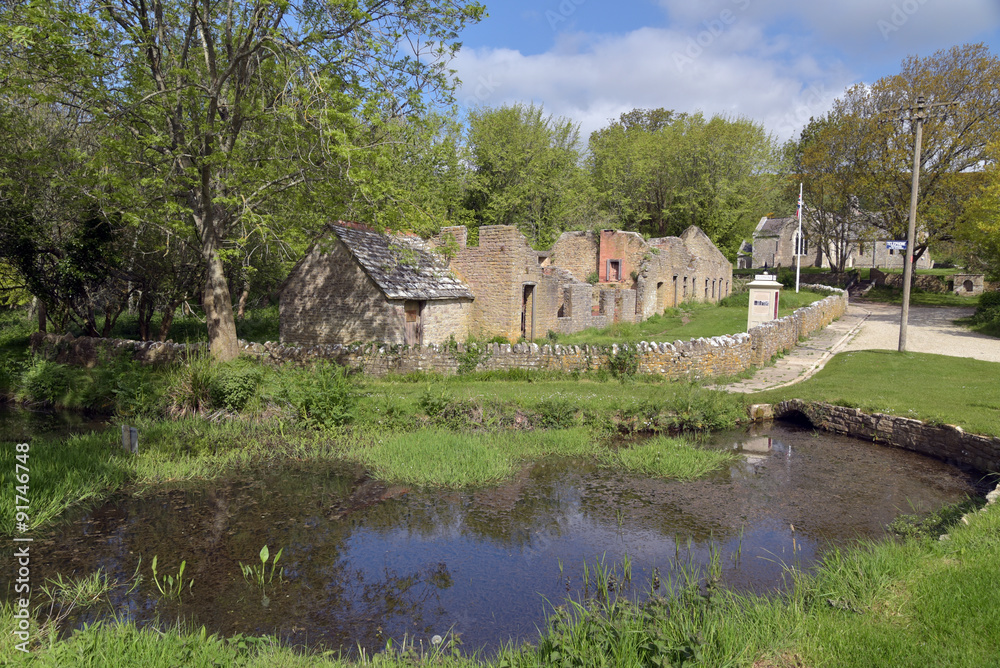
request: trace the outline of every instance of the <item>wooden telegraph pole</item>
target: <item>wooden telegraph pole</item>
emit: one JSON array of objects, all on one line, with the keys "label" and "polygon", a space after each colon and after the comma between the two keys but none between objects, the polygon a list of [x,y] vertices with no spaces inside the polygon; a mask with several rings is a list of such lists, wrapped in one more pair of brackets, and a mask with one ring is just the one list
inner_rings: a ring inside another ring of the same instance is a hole
[{"label": "wooden telegraph pole", "polygon": [[[919,188],[919,176],[921,160],[922,129],[924,121],[934,118],[945,118],[948,107],[955,106],[956,102],[926,104],[924,96],[919,94],[915,106],[884,110],[899,113],[898,120],[909,121],[914,128],[915,134],[911,192],[903,282],[903,296],[898,351],[906,352],[907,326],[913,269],[913,249],[915,241],[915,227]],[[943,110],[935,114],[936,109]]]}]

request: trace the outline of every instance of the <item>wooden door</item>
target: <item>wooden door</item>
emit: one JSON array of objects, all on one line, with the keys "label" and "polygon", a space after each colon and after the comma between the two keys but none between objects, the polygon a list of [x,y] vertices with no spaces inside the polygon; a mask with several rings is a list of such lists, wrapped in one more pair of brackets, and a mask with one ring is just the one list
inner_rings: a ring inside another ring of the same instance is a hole
[{"label": "wooden door", "polygon": [[404,301],[405,325],[405,330],[404,335],[406,345],[422,345],[422,320],[423,302],[419,301]]}]

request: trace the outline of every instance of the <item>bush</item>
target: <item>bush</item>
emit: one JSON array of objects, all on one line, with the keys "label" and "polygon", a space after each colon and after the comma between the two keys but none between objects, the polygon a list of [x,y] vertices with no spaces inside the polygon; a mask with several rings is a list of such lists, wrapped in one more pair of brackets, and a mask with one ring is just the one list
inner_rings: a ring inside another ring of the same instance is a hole
[{"label": "bush", "polygon": [[361,385],[344,367],[326,362],[322,362],[307,368],[298,370],[294,373],[288,373],[284,393],[288,401],[293,405],[302,421],[309,427],[327,430],[336,428],[349,423],[353,420]]},{"label": "bush", "polygon": [[238,359],[216,365],[214,371],[209,380],[209,392],[212,406],[234,412],[242,411],[250,401],[258,397],[260,388],[264,377],[264,371],[257,365],[245,359]]},{"label": "bush", "polygon": [[594,285],[598,283],[599,279],[598,272],[594,271],[587,275],[586,279],[585,279],[588,284]]},{"label": "bush", "polygon": [[549,398],[538,403],[534,408],[537,413],[536,426],[544,428],[559,429],[566,429],[576,425],[576,407],[570,400],[562,398]]},{"label": "bush", "polygon": [[616,354],[609,356],[607,364],[608,370],[616,378],[621,379],[633,376],[638,373],[639,363],[639,356],[636,344],[622,345]]},{"label": "bush", "polygon": [[981,324],[1000,319],[1000,291],[989,291],[980,295],[976,311],[973,317],[974,324]]},{"label": "bush", "polygon": [[72,369],[66,365],[35,357],[30,363],[22,376],[21,383],[23,398],[30,402],[48,405],[63,404],[70,389],[70,384]]}]

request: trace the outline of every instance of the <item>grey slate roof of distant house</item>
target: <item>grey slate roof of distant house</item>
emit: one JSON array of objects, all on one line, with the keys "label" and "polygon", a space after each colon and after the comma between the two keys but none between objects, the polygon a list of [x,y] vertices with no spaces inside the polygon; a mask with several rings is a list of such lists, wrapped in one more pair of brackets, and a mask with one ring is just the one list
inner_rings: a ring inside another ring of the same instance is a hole
[{"label": "grey slate roof of distant house", "polygon": [[433,300],[463,298],[473,299],[474,296],[469,287],[452,275],[445,263],[420,238],[400,236],[390,236],[373,231],[357,229],[334,224],[330,227],[388,299],[419,300]]},{"label": "grey slate roof of distant house", "polygon": [[787,218],[769,218],[759,224],[754,233],[754,237],[780,236],[781,231],[784,226],[791,222],[797,223],[797,219],[792,216]]}]

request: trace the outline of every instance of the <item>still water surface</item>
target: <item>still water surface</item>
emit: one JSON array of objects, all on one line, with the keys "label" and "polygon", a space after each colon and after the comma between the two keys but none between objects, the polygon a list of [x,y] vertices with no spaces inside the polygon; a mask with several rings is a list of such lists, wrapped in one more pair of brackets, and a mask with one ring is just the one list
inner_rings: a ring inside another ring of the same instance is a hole
[{"label": "still water surface", "polygon": [[[142,557],[143,582],[133,591],[113,592],[115,613],[145,623],[182,617],[217,634],[275,634],[288,643],[310,647],[379,650],[389,637],[426,639],[450,630],[459,635],[466,651],[491,649],[510,640],[533,640],[552,605],[583,593],[583,564],[613,566],[631,560],[633,596],[648,591],[655,568],[666,584],[678,561],[704,566],[716,550],[725,586],[758,593],[782,588],[785,565],[809,566],[831,545],[846,546],[861,538],[886,536],[885,526],[900,513],[926,512],[980,493],[976,477],[914,454],[789,426],[774,425],[765,432],[718,434],[712,447],[736,448],[741,456],[734,465],[695,482],[680,483],[611,472],[577,460],[548,460],[532,464],[501,486],[453,491],[387,485],[367,478],[361,469],[339,466],[286,467],[217,482],[165,487],[146,496],[112,501],[34,540],[34,578],[89,574],[98,568],[123,581],[131,577]],[[239,563],[255,563],[265,543],[272,553],[283,547],[284,583],[263,591],[244,582]],[[160,571],[175,573],[182,559],[194,584],[179,605],[162,599],[149,577],[154,554]],[[109,615],[107,611],[84,611],[73,618],[76,625]],[[0,576],[0,591],[11,591],[7,573]]]}]

